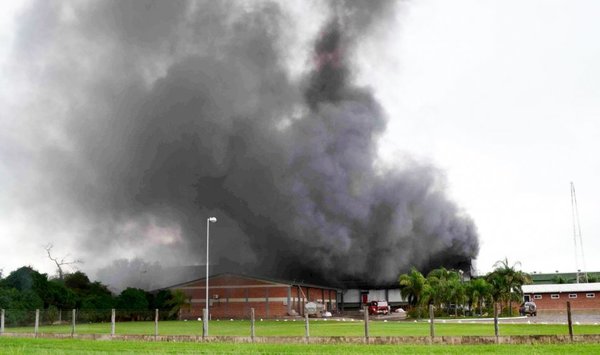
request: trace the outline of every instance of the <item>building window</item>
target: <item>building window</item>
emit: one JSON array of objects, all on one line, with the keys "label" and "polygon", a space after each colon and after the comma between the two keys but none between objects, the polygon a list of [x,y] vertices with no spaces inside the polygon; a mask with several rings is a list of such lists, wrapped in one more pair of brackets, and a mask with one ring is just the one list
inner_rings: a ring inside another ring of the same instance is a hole
[{"label": "building window", "polygon": [[595,298],[595,293],[587,293],[586,296],[586,298]]},{"label": "building window", "polygon": [[524,295],[524,302],[530,302],[530,295]]},{"label": "building window", "polygon": [[542,299],[542,295],[537,294],[532,297],[537,300],[539,299]]},{"label": "building window", "polygon": [[560,299],[560,294],[551,294],[551,299]]},{"label": "building window", "polygon": [[577,298],[577,294],[569,294],[569,296],[567,296],[571,299],[573,299]]}]

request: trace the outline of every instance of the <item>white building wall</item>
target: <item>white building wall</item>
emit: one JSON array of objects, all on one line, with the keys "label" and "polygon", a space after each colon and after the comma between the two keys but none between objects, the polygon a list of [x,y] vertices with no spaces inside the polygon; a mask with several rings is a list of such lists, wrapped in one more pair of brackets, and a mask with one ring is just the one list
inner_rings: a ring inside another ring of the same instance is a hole
[{"label": "white building wall", "polygon": [[[361,303],[361,291],[365,291],[358,289],[348,289],[343,292],[343,297],[344,303]],[[386,289],[372,289],[368,291],[368,301],[375,301],[386,300]],[[406,302],[406,300],[402,298],[399,289],[387,289],[388,295],[387,301],[392,302]]]},{"label": "white building wall", "polygon": [[399,289],[391,289],[389,290],[388,291],[388,297],[389,302],[407,302],[401,295]]},{"label": "white building wall", "polygon": [[381,301],[386,300],[385,294],[385,290],[369,290],[368,297],[368,301]]},{"label": "white building wall", "polygon": [[357,303],[361,302],[360,297],[360,291],[357,289],[348,289],[350,290],[345,290],[343,293],[343,299],[344,303]]}]

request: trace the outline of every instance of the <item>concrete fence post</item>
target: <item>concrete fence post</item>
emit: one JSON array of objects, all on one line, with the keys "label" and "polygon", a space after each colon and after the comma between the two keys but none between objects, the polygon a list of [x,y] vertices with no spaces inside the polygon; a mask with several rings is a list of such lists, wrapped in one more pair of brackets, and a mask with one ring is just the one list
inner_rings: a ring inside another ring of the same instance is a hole
[{"label": "concrete fence post", "polygon": [[364,324],[365,340],[368,344],[369,340],[369,317],[368,306],[365,306],[363,307],[364,311]]},{"label": "concrete fence post", "polygon": [[5,324],[5,309],[1,309],[0,314],[0,334],[1,336],[4,332]]},{"label": "concrete fence post", "polygon": [[40,310],[38,309],[36,309],[35,314],[35,318],[34,333],[36,338],[39,330],[39,320]]},{"label": "concrete fence post", "polygon": [[72,319],[71,336],[73,337],[75,335],[76,329],[76,309],[72,309]]},{"label": "concrete fence post", "polygon": [[499,343],[499,333],[498,314],[499,310],[498,309],[498,304],[496,303],[494,303],[494,311],[493,309],[494,315],[494,332],[496,340],[496,343]]},{"label": "concrete fence post", "polygon": [[111,336],[114,336],[115,334],[115,329],[116,313],[115,309],[112,309],[111,312]]},{"label": "concrete fence post", "polygon": [[251,339],[253,343],[255,339],[255,309],[253,308],[251,308]]},{"label": "concrete fence post", "polygon": [[429,304],[429,314],[430,332],[430,336],[431,340],[433,340],[435,336],[434,316],[434,308],[433,304]]},{"label": "concrete fence post", "polygon": [[308,343],[310,337],[309,324],[309,318],[307,312],[305,315],[305,339]]},{"label": "concrete fence post", "polygon": [[157,339],[158,335],[158,329],[159,313],[159,309],[155,309],[155,325],[154,334],[155,340]]},{"label": "concrete fence post", "polygon": [[567,316],[570,341],[572,342],[573,340],[573,328],[572,321],[571,308],[570,301],[567,301]]}]

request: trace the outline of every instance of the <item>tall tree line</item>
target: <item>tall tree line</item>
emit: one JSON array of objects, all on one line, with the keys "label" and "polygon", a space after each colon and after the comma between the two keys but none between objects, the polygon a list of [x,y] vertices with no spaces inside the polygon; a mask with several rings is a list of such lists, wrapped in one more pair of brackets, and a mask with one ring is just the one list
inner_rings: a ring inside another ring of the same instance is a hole
[{"label": "tall tree line", "polygon": [[118,317],[122,319],[139,319],[152,316],[152,310],[157,309],[164,311],[171,317],[186,303],[186,299],[168,290],[162,290],[152,293],[136,288],[127,288],[119,294],[113,294],[106,285],[96,281],[92,282],[85,273],[79,271],[65,275],[61,278],[48,278],[47,274],[40,273],[31,267],[24,266],[12,272],[4,278],[0,278],[0,308],[7,310],[6,315],[8,324],[21,324],[29,322],[35,309],[43,310],[47,321],[60,321],[63,311],[77,309],[78,314],[86,320],[93,321],[105,320],[110,314],[110,310],[114,308],[118,310]]}]

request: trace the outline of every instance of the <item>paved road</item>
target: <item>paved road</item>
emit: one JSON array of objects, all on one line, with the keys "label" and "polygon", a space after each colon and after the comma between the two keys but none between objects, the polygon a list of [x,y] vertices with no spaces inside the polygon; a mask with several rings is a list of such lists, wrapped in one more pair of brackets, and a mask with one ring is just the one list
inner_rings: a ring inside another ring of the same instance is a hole
[{"label": "paved road", "polygon": [[[526,317],[500,318],[499,323],[523,323],[546,324],[567,324],[567,317],[566,312],[562,313],[538,313],[538,315],[534,317]],[[572,320],[574,324],[595,324],[600,325],[600,314],[584,314],[574,313],[572,316]],[[468,323],[472,322],[493,323],[493,318],[473,319],[436,319],[436,322],[445,323]],[[397,321],[406,319],[405,315],[401,315],[393,313],[387,315],[370,316],[370,320],[381,320]],[[345,317],[357,320],[362,320],[364,316],[358,312],[346,312]],[[428,322],[426,318],[420,321]],[[410,322],[415,320],[406,320]]]},{"label": "paved road", "polygon": [[[534,317],[527,317],[523,319],[514,320],[514,322],[525,322],[536,323],[540,324],[547,323],[567,323],[567,317],[566,313],[538,313],[538,315]],[[580,314],[576,313],[572,315],[572,320],[574,324],[600,324],[600,314]]]}]

